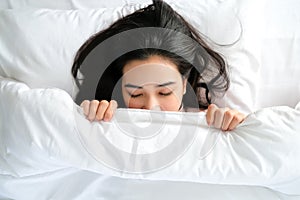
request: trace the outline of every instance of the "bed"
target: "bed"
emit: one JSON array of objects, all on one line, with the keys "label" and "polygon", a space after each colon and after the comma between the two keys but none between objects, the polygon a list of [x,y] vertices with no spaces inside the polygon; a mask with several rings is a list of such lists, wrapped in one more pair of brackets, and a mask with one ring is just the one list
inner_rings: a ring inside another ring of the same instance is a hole
[{"label": "bed", "polygon": [[[206,126],[204,113],[181,113],[119,109],[112,122],[91,123],[86,120],[78,104],[82,99],[78,98],[78,90],[70,72],[74,55],[83,42],[92,34],[107,27],[117,19],[147,5],[152,2],[139,0],[102,2],[94,0],[85,1],[73,0],[49,1],[27,0],[29,1],[5,0],[0,2],[0,195],[0,199],[142,199],[207,199],[211,200],[226,199],[273,199],[296,200],[300,199],[300,103],[300,62],[299,1],[295,0],[280,1],[221,0],[203,1],[166,0],[177,11],[202,32],[217,50],[226,57],[230,72],[231,84],[224,97],[212,100],[219,105],[238,109],[248,115],[245,121],[233,131],[225,132]],[[92,94],[86,93],[86,97]]]}]

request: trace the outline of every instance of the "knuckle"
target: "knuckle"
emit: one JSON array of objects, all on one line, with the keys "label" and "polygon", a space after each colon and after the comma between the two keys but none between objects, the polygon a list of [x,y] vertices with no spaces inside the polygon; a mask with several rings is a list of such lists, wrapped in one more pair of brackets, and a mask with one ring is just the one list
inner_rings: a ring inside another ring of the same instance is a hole
[{"label": "knuckle", "polygon": [[103,113],[101,112],[97,112],[97,115],[96,113],[95,119],[99,121],[103,119]]},{"label": "knuckle", "polygon": [[208,107],[208,109],[212,109],[218,107],[214,104],[210,104]]},{"label": "knuckle", "polygon": [[214,123],[214,127],[218,129],[222,128],[221,127],[221,124],[217,123]]},{"label": "knuckle", "polygon": [[223,111],[221,109],[217,109],[215,112],[216,115],[219,116],[223,115]]},{"label": "knuckle", "polygon": [[88,100],[84,100],[83,102],[82,100],[81,106],[84,105],[89,104],[91,102]]},{"label": "knuckle", "polygon": [[234,112],[235,111],[229,110],[227,111],[226,111],[224,115],[229,118],[234,118],[236,116]]},{"label": "knuckle", "polygon": [[114,107],[118,107],[118,104],[116,100],[112,100],[110,102],[114,105],[116,106]]},{"label": "knuckle", "polygon": [[97,111],[97,107],[91,106],[89,108],[89,115],[91,116],[95,116]]},{"label": "knuckle", "polygon": [[106,111],[105,118],[111,118],[113,116],[113,112],[112,111],[108,111],[107,113]]},{"label": "knuckle", "polygon": [[102,117],[98,115],[97,114],[95,119],[98,121],[101,121],[102,119]]},{"label": "knuckle", "polygon": [[231,119],[235,122],[240,122],[241,120],[241,118],[237,115],[233,116],[233,119]]},{"label": "knuckle", "polygon": [[106,100],[101,100],[100,102],[101,106],[108,106],[109,104],[110,103]]},{"label": "knuckle", "polygon": [[93,100],[92,99],[91,104],[95,105],[99,104],[99,101],[97,100]]},{"label": "knuckle", "polygon": [[95,120],[95,116],[90,115],[86,118],[91,121]]}]

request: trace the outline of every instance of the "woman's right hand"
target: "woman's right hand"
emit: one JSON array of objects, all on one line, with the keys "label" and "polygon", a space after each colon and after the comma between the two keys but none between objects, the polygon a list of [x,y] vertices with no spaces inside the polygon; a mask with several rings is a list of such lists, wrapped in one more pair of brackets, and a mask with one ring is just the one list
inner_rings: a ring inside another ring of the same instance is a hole
[{"label": "woman's right hand", "polygon": [[111,100],[109,103],[107,100],[100,100],[102,101],[94,100],[90,101],[88,100],[84,100],[80,105],[83,109],[85,115],[89,121],[102,121],[100,120],[106,121],[110,121],[112,118],[114,113],[118,106],[117,102],[115,100]]}]

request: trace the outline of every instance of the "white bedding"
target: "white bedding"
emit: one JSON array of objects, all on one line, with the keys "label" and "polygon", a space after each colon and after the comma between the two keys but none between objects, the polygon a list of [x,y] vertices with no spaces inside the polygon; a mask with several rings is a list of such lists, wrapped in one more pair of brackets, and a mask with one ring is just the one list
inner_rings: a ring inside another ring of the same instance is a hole
[{"label": "white bedding", "polygon": [[[59,89],[30,89],[26,84],[3,78],[0,83],[0,196],[15,199],[60,199],[84,199],[100,197],[104,199],[111,198],[115,195],[116,199],[138,199],[150,189],[147,185],[151,185],[152,189],[163,193],[157,197],[165,198],[172,193],[190,191],[193,197],[218,188],[220,193],[214,194],[206,199],[223,199],[229,191],[234,191],[243,198],[259,199],[253,196],[244,197],[245,194],[254,192],[261,195],[262,199],[287,199],[300,198],[300,162],[298,158],[300,154],[300,111],[287,107],[276,107],[263,109],[252,114],[234,131],[223,133],[218,130],[207,127],[204,118],[204,113],[180,113],[130,110],[122,109],[118,110],[113,121],[109,123],[91,123],[81,114],[81,110],[73,101],[69,94]],[[178,152],[178,144],[172,151],[172,147],[177,138],[181,138],[181,145]],[[157,135],[147,138],[147,131],[156,130]],[[135,187],[138,191],[136,195],[131,192]],[[135,139],[128,134],[137,134]],[[171,151],[160,151],[171,147]],[[163,186],[167,190],[160,191]],[[140,139],[141,134],[146,137]],[[181,188],[175,192],[174,188]],[[110,142],[104,143],[105,139]]]},{"label": "white bedding", "polygon": [[[77,92],[70,73],[70,69],[75,53],[83,42],[95,32],[105,28],[120,17],[152,2],[148,0],[118,0],[110,1],[88,0],[0,0],[0,76],[14,78],[1,80],[0,85],[0,199],[19,199],[23,200],[48,199],[62,200],[75,199],[122,199],[126,200],[169,199],[177,200],[186,199],[225,200],[239,199],[272,200],[300,200],[299,165],[299,111],[286,107],[277,107],[260,110],[251,115],[235,131],[223,134],[206,126],[203,113],[158,113],[153,111],[119,110],[112,123],[88,123],[83,116],[80,109],[73,101]],[[224,98],[216,99],[215,103],[237,109],[246,113],[268,106],[279,105],[288,105],[293,107],[300,99],[299,20],[300,0],[275,0],[271,1],[257,0],[212,0],[208,1],[190,0],[166,0],[178,12],[204,34],[219,44],[227,44],[233,42],[240,33],[240,24],[243,30],[240,40],[234,45],[224,46],[218,49],[225,56],[230,70],[231,86]],[[173,140],[177,135],[181,136],[182,145],[175,149],[170,148],[168,152],[158,152],[173,145]],[[159,133],[152,137],[134,138],[127,134],[150,134],[153,129]],[[105,138],[110,143],[101,143]],[[296,108],[300,111],[300,102]],[[148,122],[150,116],[153,123]],[[137,173],[125,173],[129,171]]]},{"label": "white bedding", "polygon": [[[119,7],[109,1],[105,1],[106,7],[99,4],[91,9],[77,9],[83,7],[77,4],[80,3],[89,7],[95,4],[95,0],[82,2],[77,0],[67,4],[68,0],[62,1],[56,9],[46,9],[39,0],[19,1],[10,0],[12,7],[18,9],[0,9],[0,76],[9,77],[26,83],[32,88],[56,87],[66,91],[75,99],[76,91],[70,71],[74,57],[77,51],[87,38],[100,30],[104,29],[122,16],[130,14],[139,8],[145,7],[150,1],[140,1],[140,4],[134,4],[139,0],[128,1],[126,6],[119,1]],[[260,0],[243,0],[243,2],[236,0],[218,1],[220,0],[202,1],[169,0],[172,7],[181,14],[203,34],[218,44],[231,44],[237,42],[233,45],[215,47],[217,51],[226,56],[226,61],[229,66],[231,85],[224,98],[212,99],[212,101],[222,107],[227,106],[245,113],[255,110],[256,94],[258,90],[258,73],[260,69],[260,41],[259,34],[261,30],[261,15],[262,5]],[[82,92],[85,98],[90,98],[94,96],[95,83],[90,85],[91,90]],[[65,10],[64,5],[78,6],[73,10]],[[237,41],[241,33],[241,22],[243,29],[241,38]],[[52,8],[53,0],[47,5]]]}]

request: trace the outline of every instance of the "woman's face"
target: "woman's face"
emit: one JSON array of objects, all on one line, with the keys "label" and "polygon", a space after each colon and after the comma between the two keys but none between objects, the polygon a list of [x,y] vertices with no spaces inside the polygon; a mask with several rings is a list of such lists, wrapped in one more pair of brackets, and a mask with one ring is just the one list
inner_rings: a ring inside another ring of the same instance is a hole
[{"label": "woman's face", "polygon": [[125,65],[123,69],[122,86],[122,92],[125,103],[127,107],[132,108],[155,110],[172,111],[178,111],[181,106],[183,96],[186,90],[186,86],[187,80],[182,78],[182,76],[179,72],[177,67],[174,63],[167,59],[160,56],[152,56],[147,59],[143,60],[133,60],[129,62]]}]

